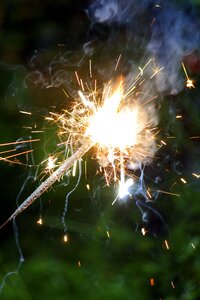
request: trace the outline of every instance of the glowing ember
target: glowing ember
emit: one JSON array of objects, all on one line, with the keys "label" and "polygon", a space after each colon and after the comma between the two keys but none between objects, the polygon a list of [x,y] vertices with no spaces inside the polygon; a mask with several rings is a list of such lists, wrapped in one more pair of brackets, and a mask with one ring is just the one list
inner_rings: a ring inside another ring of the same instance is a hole
[{"label": "glowing ember", "polygon": [[186,87],[189,88],[195,88],[194,84],[194,80],[188,79],[186,83]]},{"label": "glowing ember", "polygon": [[155,282],[154,278],[150,278],[150,285],[153,286],[155,285]]},{"label": "glowing ember", "polygon": [[110,238],[110,233],[107,229],[106,233],[108,238]]},{"label": "glowing ember", "polygon": [[43,223],[43,221],[41,217],[37,222],[37,224],[42,225]]},{"label": "glowing ember", "polygon": [[66,244],[68,241],[68,237],[66,233],[63,238],[63,240]]},{"label": "glowing ember", "polygon": [[187,182],[184,178],[180,178],[180,179],[185,185]]},{"label": "glowing ember", "polygon": [[145,236],[147,232],[147,231],[144,227],[142,228],[141,229],[142,235]]},{"label": "glowing ember", "polygon": [[123,180],[120,181],[119,186],[119,193],[118,195],[120,199],[121,197],[121,199],[130,194],[129,192],[129,188],[133,185],[134,182],[132,178],[130,178],[126,180],[128,181],[124,182]]},{"label": "glowing ember", "polygon": [[78,264],[78,267],[81,267],[81,262],[79,260],[77,264]]},{"label": "glowing ember", "polygon": [[169,244],[167,240],[165,240],[164,243],[167,250],[169,250],[170,249]]},{"label": "glowing ember", "polygon": [[56,167],[55,163],[57,159],[57,158],[50,156],[48,159],[46,170],[50,171],[51,170],[55,168]]}]

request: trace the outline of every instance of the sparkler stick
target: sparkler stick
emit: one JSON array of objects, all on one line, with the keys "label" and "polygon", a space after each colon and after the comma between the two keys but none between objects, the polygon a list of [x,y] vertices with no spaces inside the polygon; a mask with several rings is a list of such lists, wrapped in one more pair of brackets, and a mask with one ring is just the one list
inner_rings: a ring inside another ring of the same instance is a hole
[{"label": "sparkler stick", "polygon": [[1,230],[9,221],[11,221],[22,212],[27,208],[45,192],[57,181],[65,174],[75,162],[82,158],[83,155],[93,146],[92,142],[88,140],[87,142],[78,148],[78,150],[72,154],[69,158],[65,160],[61,166],[54,172],[43,182],[41,184],[13,213],[0,227]]}]

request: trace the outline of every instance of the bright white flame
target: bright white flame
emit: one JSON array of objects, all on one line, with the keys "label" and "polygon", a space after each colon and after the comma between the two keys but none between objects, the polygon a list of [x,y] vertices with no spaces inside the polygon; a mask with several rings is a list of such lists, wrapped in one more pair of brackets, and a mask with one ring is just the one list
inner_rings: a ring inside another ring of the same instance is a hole
[{"label": "bright white flame", "polygon": [[48,158],[46,170],[51,170],[56,167],[55,163],[57,159],[58,158],[55,158],[51,156]]},{"label": "bright white flame", "polygon": [[129,188],[133,185],[134,182],[132,178],[127,179],[124,183],[124,181],[120,181],[119,186],[119,190],[118,197],[121,199],[130,194],[129,192]]},{"label": "bright white flame", "polygon": [[137,141],[137,136],[139,131],[138,124],[138,111],[137,107],[130,109],[125,108],[121,110],[119,110],[120,103],[123,98],[122,92],[119,88],[112,96],[105,100],[104,105],[100,107],[94,115],[90,117],[89,126],[85,134],[90,137],[93,142],[98,144],[102,146],[116,148],[123,150],[127,147],[135,145]]}]

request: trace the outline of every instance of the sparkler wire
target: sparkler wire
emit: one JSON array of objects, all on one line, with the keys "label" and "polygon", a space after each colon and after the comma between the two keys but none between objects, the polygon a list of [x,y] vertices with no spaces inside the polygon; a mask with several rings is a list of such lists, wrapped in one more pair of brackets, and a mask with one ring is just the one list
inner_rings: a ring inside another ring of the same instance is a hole
[{"label": "sparkler wire", "polygon": [[8,219],[0,226],[0,230],[10,221],[12,220],[27,208],[45,192],[57,181],[65,174],[75,162],[82,158],[82,157],[85,153],[89,151],[89,150],[93,145],[93,143],[89,140],[82,145],[78,148],[78,150],[73,153],[70,157],[66,159],[58,169],[54,172],[43,182],[40,185],[24,202],[20,205]]}]

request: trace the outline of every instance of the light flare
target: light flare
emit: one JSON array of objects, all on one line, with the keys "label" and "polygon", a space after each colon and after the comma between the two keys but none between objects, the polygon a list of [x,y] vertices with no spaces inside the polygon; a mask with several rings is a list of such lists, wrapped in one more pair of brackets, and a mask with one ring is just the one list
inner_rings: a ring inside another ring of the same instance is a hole
[{"label": "light flare", "polygon": [[[88,117],[88,125],[85,131],[84,135],[91,140],[93,144],[97,146],[97,157],[101,166],[105,168],[110,164],[113,170],[113,177],[114,181],[119,180],[119,187],[118,196],[113,203],[118,199],[122,199],[130,194],[129,189],[134,183],[132,178],[125,179],[125,169],[127,159],[131,164],[136,166],[138,162],[144,162],[151,154],[152,149],[155,149],[155,141],[154,136],[148,126],[152,123],[149,119],[149,115],[148,109],[140,104],[140,105],[135,101],[130,102],[128,100],[129,93],[123,94],[123,81],[120,81],[118,86],[112,93],[112,87],[110,87],[104,92],[105,98],[102,106],[94,106],[94,102],[90,102],[80,91],[79,94],[83,104],[93,112]],[[116,165],[118,165],[120,175],[120,179],[116,177]]]},{"label": "light flare", "polygon": [[56,163],[57,158],[52,156],[50,156],[47,161],[47,163],[46,170],[50,171],[54,169],[56,166],[55,161]]},{"label": "light flare", "polygon": [[119,191],[118,195],[120,199],[124,198],[126,196],[130,195],[129,189],[133,184],[134,182],[132,178],[128,178],[124,183],[124,181],[120,181],[119,184]]},{"label": "light flare", "polygon": [[89,127],[86,132],[86,136],[87,134],[95,144],[99,144],[102,147],[118,148],[120,150],[125,150],[125,148],[135,145],[137,142],[137,137],[139,132],[138,123],[138,112],[137,107],[131,110],[126,110],[118,112],[114,108],[105,105],[97,112],[95,116],[91,118]]},{"label": "light flare", "polygon": [[65,234],[63,238],[63,240],[66,244],[69,240],[67,234]]}]

